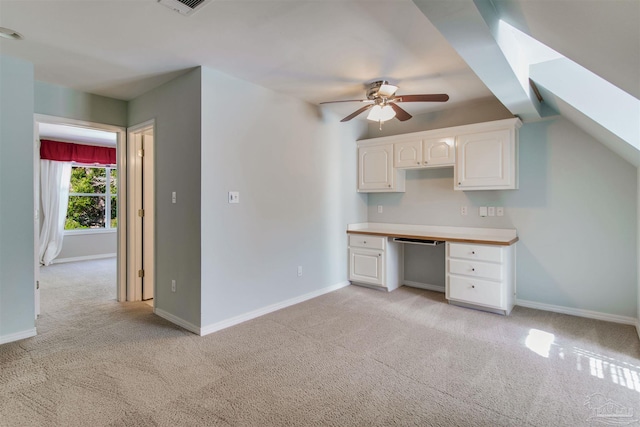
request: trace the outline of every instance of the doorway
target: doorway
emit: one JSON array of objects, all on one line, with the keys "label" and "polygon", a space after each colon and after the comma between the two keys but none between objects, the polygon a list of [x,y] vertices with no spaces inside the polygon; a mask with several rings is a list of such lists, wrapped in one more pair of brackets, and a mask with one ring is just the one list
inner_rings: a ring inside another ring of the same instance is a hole
[{"label": "doorway", "polygon": [[127,203],[129,207],[128,211],[129,237],[127,244],[127,275],[129,285],[127,289],[127,301],[147,301],[150,306],[155,307],[154,250],[154,206],[155,202],[154,189],[154,134],[155,122],[152,120],[135,126],[128,129],[128,149],[127,154],[129,177],[127,184],[128,194]]},{"label": "doorway", "polygon": [[[102,190],[94,190],[101,185],[94,186],[92,190],[87,190],[90,194],[72,194],[76,198],[85,198],[88,205],[93,205],[93,213],[96,218],[91,217],[92,224],[78,224],[69,220],[68,212],[59,212],[65,222],[65,238],[67,245],[67,254],[63,243],[61,253],[52,261],[78,261],[116,256],[115,269],[116,300],[126,301],[126,222],[126,218],[120,218],[119,212],[126,213],[126,189],[124,185],[119,185],[114,195],[111,191],[113,182],[126,183],[126,130],[121,127],[52,116],[36,114],[34,118],[34,205],[36,210],[34,218],[34,264],[35,280],[34,295],[36,318],[40,313],[40,291],[39,287],[40,269],[40,232],[43,215],[41,211],[41,180],[40,143],[41,139],[87,145],[115,147],[117,156],[115,168],[111,165],[102,168],[90,165],[81,166],[72,163],[72,168],[79,169],[77,178],[90,182],[100,181],[101,175],[108,174],[103,177]],[[95,244],[91,242],[92,235],[97,238],[101,245],[112,248],[105,251],[96,250]],[[92,198],[100,203],[89,203]],[[85,177],[80,169],[86,169]],[[74,230],[67,236],[71,226]],[[99,219],[100,211],[105,216]]]}]

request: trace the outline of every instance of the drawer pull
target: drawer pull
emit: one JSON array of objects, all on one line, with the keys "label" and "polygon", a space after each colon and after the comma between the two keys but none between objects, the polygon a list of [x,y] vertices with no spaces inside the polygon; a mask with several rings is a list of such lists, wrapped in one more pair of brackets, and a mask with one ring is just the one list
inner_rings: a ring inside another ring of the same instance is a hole
[{"label": "drawer pull", "polygon": [[470,286],[473,288],[475,288],[475,285]]},{"label": "drawer pull", "polygon": [[470,252],[474,255],[475,255],[475,251]]},{"label": "drawer pull", "polygon": [[364,241],[363,240],[363,244],[366,244],[368,242]]},{"label": "drawer pull", "polygon": [[475,268],[471,268],[471,271],[474,272],[475,272]]}]

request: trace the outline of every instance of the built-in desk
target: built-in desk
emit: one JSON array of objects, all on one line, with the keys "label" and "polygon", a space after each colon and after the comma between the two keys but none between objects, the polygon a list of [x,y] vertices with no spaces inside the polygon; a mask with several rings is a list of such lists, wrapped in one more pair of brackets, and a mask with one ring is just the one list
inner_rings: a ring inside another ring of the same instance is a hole
[{"label": "built-in desk", "polygon": [[352,283],[384,289],[391,291],[404,284],[403,243],[393,239],[398,238],[434,241],[444,241],[446,245],[446,261],[444,266],[446,277],[445,296],[450,303],[509,315],[515,303],[515,244],[518,240],[517,231],[513,229],[499,229],[376,223],[349,224],[347,230],[349,241],[349,279]]}]

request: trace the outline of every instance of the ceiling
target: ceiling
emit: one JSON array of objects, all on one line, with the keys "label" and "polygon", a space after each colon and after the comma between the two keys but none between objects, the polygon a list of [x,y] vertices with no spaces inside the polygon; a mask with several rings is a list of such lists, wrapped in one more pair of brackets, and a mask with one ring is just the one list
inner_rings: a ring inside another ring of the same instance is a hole
[{"label": "ceiling", "polygon": [[[423,93],[449,93],[450,101],[446,103],[414,103],[401,105],[413,115],[491,97],[492,93],[411,0],[345,0],[323,1],[301,0],[215,0],[187,18],[151,0],[0,0],[0,26],[11,28],[25,36],[22,41],[0,39],[0,53],[25,59],[35,64],[35,79],[87,92],[125,100],[132,99],[196,66],[203,65],[314,104],[324,101],[364,97],[364,83],[384,77],[400,87],[398,94]],[[554,1],[490,0],[503,19],[585,66],[593,66],[593,71],[639,98],[640,49],[639,2],[635,0]],[[329,107],[338,114],[349,114],[358,104],[339,104]],[[455,0],[466,7],[474,3],[469,0]]]}]

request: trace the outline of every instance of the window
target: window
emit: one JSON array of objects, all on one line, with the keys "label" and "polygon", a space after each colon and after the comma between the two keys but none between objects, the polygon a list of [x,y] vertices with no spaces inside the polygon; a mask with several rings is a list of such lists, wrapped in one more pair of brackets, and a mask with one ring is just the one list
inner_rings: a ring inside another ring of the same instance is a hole
[{"label": "window", "polygon": [[113,167],[87,166],[73,165],[71,174],[69,200],[65,225],[65,230],[102,229],[117,229],[117,169]]}]

